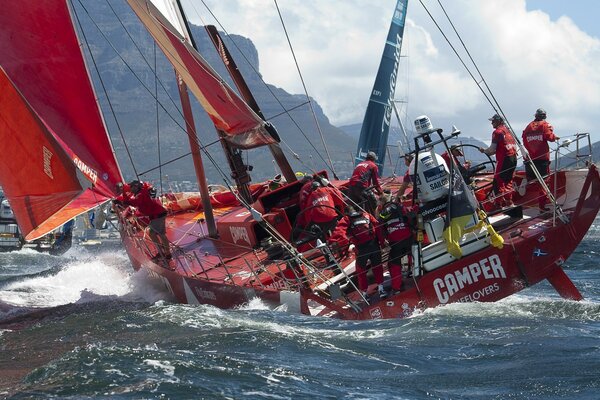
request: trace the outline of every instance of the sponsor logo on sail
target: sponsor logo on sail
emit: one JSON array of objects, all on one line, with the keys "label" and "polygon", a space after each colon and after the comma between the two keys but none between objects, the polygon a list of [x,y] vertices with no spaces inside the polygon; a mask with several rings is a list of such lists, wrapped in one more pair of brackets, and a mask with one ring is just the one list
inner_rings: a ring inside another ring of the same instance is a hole
[{"label": "sponsor logo on sail", "polygon": [[[479,281],[495,279],[506,278],[506,274],[498,255],[494,254],[479,261],[466,266],[461,270],[457,270],[447,274],[442,278],[436,278],[433,282],[434,289],[440,303],[444,304],[448,302],[453,295],[471,285],[478,283]],[[476,301],[500,289],[498,284],[493,284],[488,287],[479,290],[465,297],[471,298],[471,300],[462,298],[460,301]]]},{"label": "sponsor logo on sail", "polygon": [[386,127],[390,127],[389,126],[391,118],[392,108],[392,104],[394,97],[395,87],[401,52],[402,37],[399,33],[396,36],[396,43],[394,53],[394,64],[392,72],[390,75],[389,88],[389,97],[387,101],[387,105],[385,107],[385,115],[383,121],[382,120],[381,132],[385,131]]},{"label": "sponsor logo on sail", "polygon": [[52,170],[51,161],[53,154],[49,149],[42,145],[43,149],[43,164],[44,172],[49,178],[54,179]]},{"label": "sponsor logo on sail", "polygon": [[78,169],[87,177],[91,180],[93,184],[96,184],[98,179],[98,175],[97,171],[96,171],[83,162],[82,160],[75,156],[73,160]]}]

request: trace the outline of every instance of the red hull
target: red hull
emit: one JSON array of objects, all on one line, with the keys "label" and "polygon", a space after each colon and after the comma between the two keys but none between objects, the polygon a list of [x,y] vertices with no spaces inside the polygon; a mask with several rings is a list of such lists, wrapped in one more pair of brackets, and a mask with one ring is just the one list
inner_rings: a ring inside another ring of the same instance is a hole
[{"label": "red hull", "polygon": [[[540,215],[526,211],[524,219],[510,220],[499,232],[504,239],[504,247],[500,249],[488,246],[415,278],[407,278],[401,292],[381,300],[373,298],[364,301],[354,290],[334,300],[322,288],[327,286],[326,279],[332,275],[306,267],[293,269],[288,262],[270,257],[268,249],[257,249],[263,234],[254,225],[248,211],[240,207],[229,207],[216,210],[221,240],[207,239],[203,225],[197,222],[203,213],[178,213],[168,219],[168,233],[170,241],[179,247],[169,264],[151,262],[154,246],[144,238],[140,231],[133,231],[130,226],[122,232],[125,246],[134,265],[146,269],[152,276],[160,278],[180,302],[194,304],[209,304],[222,308],[230,308],[242,305],[257,297],[270,305],[286,305],[288,310],[298,310],[306,314],[357,320],[406,317],[416,310],[457,302],[485,301],[490,302],[500,300],[547,278],[563,297],[577,300],[582,297],[560,267],[582,240],[600,209],[600,178],[596,167],[592,166],[588,171],[574,171],[563,173],[565,180],[558,198],[570,220],[568,224],[553,219],[551,213]],[[272,207],[264,216],[282,235],[289,234],[289,228],[284,207]],[[339,262],[351,272],[354,261],[352,257],[345,257]],[[320,259],[316,256],[310,263],[319,266]],[[267,200],[257,202],[258,209],[267,204]]]}]

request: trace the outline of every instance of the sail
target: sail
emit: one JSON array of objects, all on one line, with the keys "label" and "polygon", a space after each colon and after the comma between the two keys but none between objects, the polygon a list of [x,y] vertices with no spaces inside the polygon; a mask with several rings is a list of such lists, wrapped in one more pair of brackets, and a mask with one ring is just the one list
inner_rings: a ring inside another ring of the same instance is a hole
[{"label": "sail", "polygon": [[[4,188],[27,239],[39,237],[64,223],[74,215],[105,201],[114,195],[116,183],[123,180],[110,143],[83,58],[66,0],[21,0],[3,2],[0,17],[0,62],[3,86],[8,92],[3,94],[1,113],[4,117],[0,134],[3,145],[9,140],[31,141],[38,149],[22,147],[20,153],[11,153],[3,148],[0,175],[0,183]],[[39,169],[36,159],[44,147],[52,154],[49,159],[52,171],[62,178],[53,180],[53,184],[28,185],[29,175],[13,173]],[[17,112],[30,129],[24,129],[7,115]],[[82,183],[82,175],[91,183]],[[54,162],[61,164],[55,171]],[[71,164],[66,163],[65,156]]]},{"label": "sail", "polygon": [[[126,0],[148,30],[190,90],[198,100],[213,122],[218,130],[224,133],[225,138],[232,146],[242,149],[246,149],[276,143],[280,140],[270,125],[262,120],[223,80],[182,35],[180,31],[181,27],[177,28],[166,18],[151,0]],[[169,9],[168,5],[159,7],[165,10]]]},{"label": "sail", "polygon": [[389,130],[393,106],[393,102],[405,23],[407,0],[398,0],[391,23],[379,68],[362,125],[355,160],[355,165],[365,159],[368,151],[374,151],[378,157],[377,163],[380,175],[383,171]]},{"label": "sail", "polygon": [[[70,219],[107,199],[100,194],[86,189],[92,185],[78,170],[69,153],[34,111],[7,76],[4,70],[0,68],[0,140],[2,147],[4,162],[0,162],[0,178],[5,194],[18,221],[22,232],[29,240],[37,238],[57,228]],[[81,193],[90,193],[81,199]]]}]

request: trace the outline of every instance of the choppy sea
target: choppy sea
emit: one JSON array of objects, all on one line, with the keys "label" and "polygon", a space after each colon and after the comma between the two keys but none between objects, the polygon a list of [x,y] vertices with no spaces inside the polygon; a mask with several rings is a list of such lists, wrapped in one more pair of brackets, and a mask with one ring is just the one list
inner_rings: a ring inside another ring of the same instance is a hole
[{"label": "choppy sea", "polygon": [[269,309],[259,301],[237,310],[222,310],[208,306],[175,305],[161,287],[152,286],[143,275],[134,273],[123,250],[109,250],[92,253],[76,246],[60,258],[27,250],[0,254],[0,399],[76,399],[95,398],[118,399],[564,399],[599,399],[600,393],[600,222],[598,218],[583,242],[568,261],[566,271],[587,299],[580,302],[562,300],[547,283],[539,284],[500,302],[450,305],[433,309],[404,320],[350,322],[311,317]]}]

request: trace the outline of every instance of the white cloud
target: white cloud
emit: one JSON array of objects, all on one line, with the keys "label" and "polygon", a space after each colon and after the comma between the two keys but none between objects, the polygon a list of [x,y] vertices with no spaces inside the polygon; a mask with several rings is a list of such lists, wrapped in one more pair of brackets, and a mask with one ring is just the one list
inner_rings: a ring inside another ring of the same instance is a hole
[{"label": "white cloud", "polygon": [[[596,72],[600,59],[600,40],[583,32],[566,15],[554,21],[542,11],[526,11],[525,0],[484,1],[466,0],[451,0],[442,3],[516,131],[520,132],[538,107],[545,107],[557,133],[563,136],[593,129],[600,121],[597,111],[600,106],[600,75]],[[306,0],[277,0],[310,95],[316,98],[332,122],[339,125],[361,121],[379,62],[395,1],[346,0],[342,1]],[[487,137],[491,131],[487,118],[494,112],[449,47],[418,1],[409,1],[403,53],[408,55],[407,62],[400,70],[409,76],[399,78],[396,97],[409,100],[408,113],[410,118],[427,113],[434,120],[456,122],[468,135]],[[272,0],[204,0],[228,31],[250,37],[258,48],[261,71],[266,81],[294,93],[303,93],[302,87]],[[435,1],[424,1],[455,45],[460,45]],[[196,13],[188,11],[193,20]],[[205,9],[195,8],[206,15]]]}]

